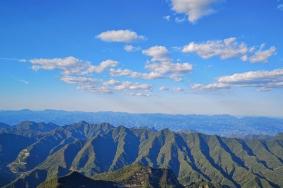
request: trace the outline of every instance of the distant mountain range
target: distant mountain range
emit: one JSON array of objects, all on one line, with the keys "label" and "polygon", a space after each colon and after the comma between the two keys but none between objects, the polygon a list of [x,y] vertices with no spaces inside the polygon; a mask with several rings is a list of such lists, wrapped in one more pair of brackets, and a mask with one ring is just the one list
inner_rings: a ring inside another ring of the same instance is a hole
[{"label": "distant mountain range", "polygon": [[50,123],[49,122],[60,125],[66,125],[81,121],[86,121],[92,123],[100,123],[107,122],[116,127],[120,125],[131,128],[131,127],[148,128],[159,130],[167,128],[174,131],[200,132],[207,134],[215,134],[223,136],[230,136],[241,137],[249,135],[274,135],[283,131],[283,118],[257,117],[238,117],[227,115],[180,115],[158,114],[134,114],[118,112],[74,112],[54,110],[35,111],[25,110],[21,110],[17,111],[0,111],[0,122],[11,125],[15,125],[23,121],[29,120],[29,121]]},{"label": "distant mountain range", "polygon": [[82,185],[101,185],[124,187],[130,187],[134,185],[141,187],[233,187],[243,187],[247,188],[254,187],[283,187],[283,133],[272,137],[255,137],[243,139],[237,138],[227,138],[214,135],[207,135],[198,133],[176,132],[166,129],[160,131],[142,128],[128,128],[121,126],[115,127],[107,123],[93,124],[85,121],[64,126],[57,126],[53,124],[25,121],[12,128],[4,124],[0,130],[0,186],[7,187],[22,187],[26,188],[43,187],[68,187],[80,181]]}]

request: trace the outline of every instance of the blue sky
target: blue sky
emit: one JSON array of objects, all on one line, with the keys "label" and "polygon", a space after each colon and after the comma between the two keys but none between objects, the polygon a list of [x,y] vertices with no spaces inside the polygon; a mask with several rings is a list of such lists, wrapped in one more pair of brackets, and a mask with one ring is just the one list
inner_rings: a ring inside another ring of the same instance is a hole
[{"label": "blue sky", "polygon": [[37,110],[50,108],[70,110],[97,111],[110,111],[178,113],[256,115],[283,116],[283,21],[283,1],[274,0],[248,1],[216,0],[150,0],[136,1],[130,0],[80,1],[72,0],[64,1],[12,0],[0,2],[0,109],[17,109],[28,108]]}]

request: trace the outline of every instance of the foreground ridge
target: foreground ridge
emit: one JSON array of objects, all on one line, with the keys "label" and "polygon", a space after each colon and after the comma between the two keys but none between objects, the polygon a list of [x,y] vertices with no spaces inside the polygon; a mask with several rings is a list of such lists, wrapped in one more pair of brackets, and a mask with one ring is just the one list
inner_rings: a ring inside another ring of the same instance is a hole
[{"label": "foreground ridge", "polygon": [[163,187],[182,188],[183,186],[179,183],[174,174],[170,170],[162,169],[155,169],[135,164],[136,165],[131,165],[116,171],[112,172],[105,173],[97,175],[92,178],[89,178],[84,176],[78,172],[74,171],[67,175],[62,177],[52,179],[42,183],[37,187],[40,188],[71,187],[83,187],[87,188],[94,187],[107,187],[111,188],[124,187]]}]

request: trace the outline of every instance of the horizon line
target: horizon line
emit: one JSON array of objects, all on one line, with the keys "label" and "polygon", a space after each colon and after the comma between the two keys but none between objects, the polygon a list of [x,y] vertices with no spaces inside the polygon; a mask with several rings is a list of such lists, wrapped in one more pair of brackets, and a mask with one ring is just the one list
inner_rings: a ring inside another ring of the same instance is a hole
[{"label": "horizon line", "polygon": [[283,119],[283,116],[263,115],[248,115],[232,114],[222,113],[216,114],[212,114],[206,113],[208,114],[202,113],[173,113],[153,112],[137,112],[117,111],[111,111],[107,110],[103,111],[104,110],[96,111],[92,111],[76,110],[56,109],[49,108],[41,109],[30,109],[26,108],[14,109],[1,109],[0,107],[0,112],[8,112],[25,111],[36,112],[53,111],[57,111],[73,113],[123,113],[137,115],[151,115],[158,114],[162,115],[181,116],[230,116],[238,118],[252,117],[263,118],[272,118]]}]

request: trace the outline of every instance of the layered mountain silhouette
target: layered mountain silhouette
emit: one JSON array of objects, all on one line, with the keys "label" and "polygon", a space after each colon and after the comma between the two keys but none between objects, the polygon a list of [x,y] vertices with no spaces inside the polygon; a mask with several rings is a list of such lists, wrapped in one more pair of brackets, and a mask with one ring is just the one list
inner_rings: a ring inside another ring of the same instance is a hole
[{"label": "layered mountain silhouette", "polygon": [[[168,187],[172,186],[197,187],[283,187],[283,133],[273,137],[253,137],[245,139],[220,137],[215,135],[208,135],[197,133],[188,133],[174,132],[167,129],[159,131],[137,128],[114,127],[107,123],[93,124],[81,122],[60,127],[53,124],[49,124],[29,122],[24,122],[17,127],[27,127],[23,129],[14,129],[15,134],[10,127],[2,128],[0,136],[0,185],[7,187],[33,187],[51,185],[57,187],[66,185],[77,178],[85,180],[85,183],[105,183],[110,186],[126,186],[132,183],[139,185],[149,185],[153,187]],[[25,126],[30,123],[34,126]]]},{"label": "layered mountain silhouette", "polygon": [[161,130],[166,128],[170,128],[170,130],[179,131],[199,132],[207,134],[213,134],[227,136],[234,136],[241,137],[252,134],[265,135],[274,135],[283,132],[283,118],[259,117],[240,117],[228,115],[194,115],[196,114],[186,115],[160,114],[159,113],[141,114],[118,112],[87,112],[73,111],[53,110],[33,111],[26,109],[25,110],[13,111],[0,111],[0,122],[2,122],[11,125],[15,125],[27,120],[38,122],[52,122],[59,125],[63,125],[75,123],[81,121],[86,121],[92,123],[100,123],[107,122],[115,126],[122,125],[129,128],[134,127],[144,127],[152,129]]}]

